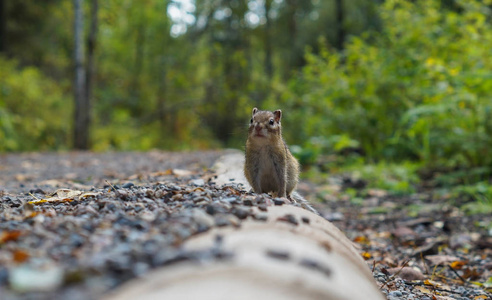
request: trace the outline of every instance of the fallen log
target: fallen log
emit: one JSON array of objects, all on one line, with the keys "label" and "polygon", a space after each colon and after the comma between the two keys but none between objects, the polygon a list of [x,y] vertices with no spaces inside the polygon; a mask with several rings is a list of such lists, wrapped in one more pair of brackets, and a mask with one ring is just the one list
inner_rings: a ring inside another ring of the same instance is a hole
[{"label": "fallen log", "polygon": [[[290,205],[268,206],[266,213],[253,206],[254,214],[236,226],[215,228],[191,238],[184,243],[183,247],[186,252],[201,251],[208,251],[216,254],[208,259],[178,262],[151,272],[140,278],[129,282],[107,296],[105,300],[122,299],[277,299],[376,299],[384,299],[376,284],[367,265],[344,234],[331,223],[321,217],[301,208]],[[221,165],[228,168],[227,174],[233,174],[237,182],[245,182],[240,178],[237,159],[229,157],[222,160],[228,162]],[[228,183],[231,177],[221,172],[221,183]]]},{"label": "fallen log", "polygon": [[186,262],[154,271],[142,278],[128,283],[105,299],[255,299],[383,299],[366,264],[347,238],[334,225],[320,217],[303,209],[291,206],[273,206],[268,208],[267,220],[248,220],[242,222],[240,228],[227,227],[215,229],[190,239],[183,246],[189,251],[215,248],[228,258],[217,261]]}]

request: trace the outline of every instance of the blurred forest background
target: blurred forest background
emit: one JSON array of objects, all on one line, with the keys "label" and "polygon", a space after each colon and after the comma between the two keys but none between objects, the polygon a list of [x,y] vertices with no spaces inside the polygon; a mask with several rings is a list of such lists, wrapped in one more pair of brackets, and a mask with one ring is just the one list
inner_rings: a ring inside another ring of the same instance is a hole
[{"label": "blurred forest background", "polygon": [[[488,180],[492,172],[492,0],[110,0],[44,0],[0,0],[0,151],[62,150],[76,148],[97,150],[198,149],[243,146],[252,107],[283,110],[284,136],[303,164],[332,170],[348,163],[370,165],[372,172],[380,167],[399,178],[392,189],[410,192],[413,182],[443,173],[439,180],[447,184],[465,184],[474,186],[470,193],[492,195]],[[90,126],[90,135],[78,143],[76,119]],[[74,114],[77,96],[78,113],[88,111],[87,116]]]}]

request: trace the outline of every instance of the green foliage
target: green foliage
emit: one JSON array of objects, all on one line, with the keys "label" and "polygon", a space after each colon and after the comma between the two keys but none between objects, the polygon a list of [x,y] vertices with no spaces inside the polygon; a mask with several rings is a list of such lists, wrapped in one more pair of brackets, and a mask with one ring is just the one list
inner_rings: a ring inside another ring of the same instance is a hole
[{"label": "green foliage", "polygon": [[415,192],[415,187],[420,181],[417,172],[420,166],[414,163],[407,162],[399,164],[389,164],[385,163],[371,164],[356,164],[343,168],[340,172],[349,172],[354,179],[362,179],[368,183],[368,188],[375,188],[385,190],[395,195],[411,194]]},{"label": "green foliage", "polygon": [[492,186],[487,182],[477,182],[479,183],[468,185],[464,185],[453,188],[452,193],[454,197],[466,198],[464,199],[472,202],[464,204],[462,208],[471,214],[481,213],[482,214],[492,214]]},{"label": "green foliage", "polygon": [[66,86],[62,83],[46,78],[36,67],[29,67],[19,68],[17,64],[0,56],[0,99],[0,151],[38,150],[61,149],[66,147],[69,134],[71,114],[71,99],[66,93]]},{"label": "green foliage", "polygon": [[490,9],[482,2],[471,0],[458,2],[461,8],[460,12],[448,10],[440,6],[438,1],[387,0],[380,9],[384,32],[371,32],[362,37],[352,37],[342,54],[324,46],[319,55],[308,53],[306,57],[307,63],[299,77],[291,81],[283,97],[284,106],[291,112],[292,123],[297,124],[299,130],[289,136],[298,143],[310,136],[326,137],[343,134],[358,142],[369,159],[419,160],[429,165],[452,167],[491,166],[492,134],[492,105],[489,92],[492,88],[492,59],[489,46],[492,42],[492,24],[487,21],[490,17]]}]

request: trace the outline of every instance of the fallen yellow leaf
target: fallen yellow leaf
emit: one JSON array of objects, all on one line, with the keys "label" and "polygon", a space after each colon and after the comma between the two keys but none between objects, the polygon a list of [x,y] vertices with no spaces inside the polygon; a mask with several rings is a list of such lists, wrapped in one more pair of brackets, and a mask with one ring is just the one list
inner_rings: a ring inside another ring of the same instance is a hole
[{"label": "fallen yellow leaf", "polygon": [[460,269],[467,263],[464,261],[455,261],[450,264],[450,266],[454,269]]},{"label": "fallen yellow leaf", "polygon": [[372,256],[369,252],[364,252],[363,251],[362,256],[365,260],[367,260],[373,257]]},{"label": "fallen yellow leaf", "polygon": [[432,292],[428,289],[422,286],[416,286],[415,289],[423,293],[427,294],[431,294]]}]

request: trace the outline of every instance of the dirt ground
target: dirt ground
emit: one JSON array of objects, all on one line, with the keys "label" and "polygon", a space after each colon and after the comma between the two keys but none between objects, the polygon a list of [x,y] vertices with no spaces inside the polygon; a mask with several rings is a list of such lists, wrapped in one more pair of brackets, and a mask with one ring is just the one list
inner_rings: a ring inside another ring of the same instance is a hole
[{"label": "dirt ground", "polygon": [[[231,220],[224,216],[238,212],[222,211],[220,205],[201,204],[197,199],[175,199],[176,195],[187,198],[198,185],[212,195],[230,197],[227,191],[220,190],[207,182],[211,175],[209,168],[227,151],[177,153],[154,151],[145,153],[87,153],[83,152],[10,154],[0,156],[0,294],[8,299],[92,299],[130,279],[138,276],[153,268],[181,259],[190,259],[176,247],[188,237],[208,229],[206,224],[197,223],[186,214],[188,208],[202,205],[221,211],[214,216],[216,225],[228,226]],[[322,186],[302,181],[298,189],[319,211],[326,218],[342,230],[358,247],[381,289],[388,299],[491,299],[492,273],[492,233],[489,228],[492,217],[488,215],[466,215],[447,201],[435,198],[427,192],[401,197],[395,197],[382,190],[371,190],[358,203],[340,196],[344,188],[357,188],[357,184],[344,177],[332,177]],[[154,199],[165,199],[162,203]]]}]

